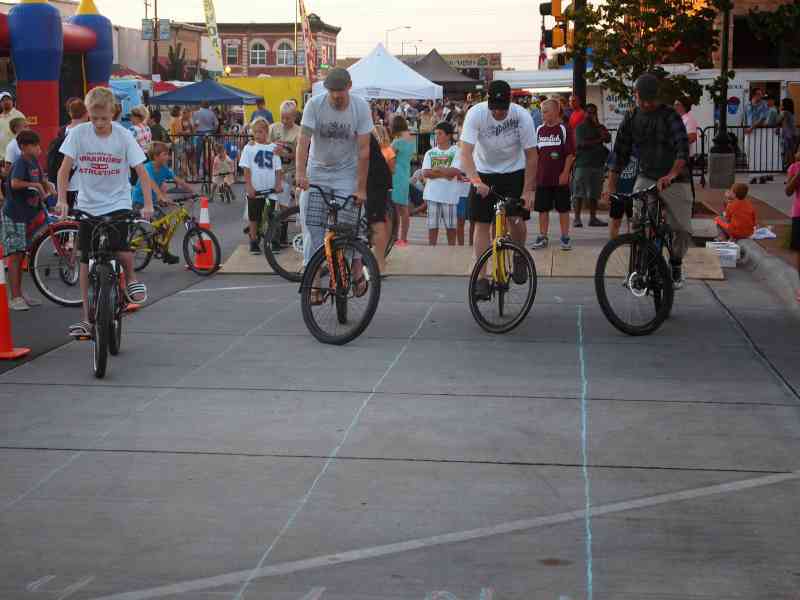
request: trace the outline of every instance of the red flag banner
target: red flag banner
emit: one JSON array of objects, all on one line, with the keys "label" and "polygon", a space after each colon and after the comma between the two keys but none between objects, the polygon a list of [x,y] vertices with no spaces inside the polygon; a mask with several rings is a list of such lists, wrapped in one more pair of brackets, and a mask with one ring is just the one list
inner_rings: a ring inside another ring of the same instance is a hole
[{"label": "red flag banner", "polygon": [[299,11],[302,28],[305,57],[306,73],[309,80],[312,84],[316,81],[317,69],[316,59],[317,59],[316,45],[313,38],[306,8],[303,0],[298,0],[299,6]]}]

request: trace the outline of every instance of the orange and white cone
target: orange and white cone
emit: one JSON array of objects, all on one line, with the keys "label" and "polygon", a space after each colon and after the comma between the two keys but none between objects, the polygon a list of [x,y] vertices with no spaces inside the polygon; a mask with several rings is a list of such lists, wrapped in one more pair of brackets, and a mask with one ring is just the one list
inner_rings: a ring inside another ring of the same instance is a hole
[{"label": "orange and white cone", "polygon": [[5,266],[3,258],[3,249],[0,245],[0,360],[14,360],[25,356],[31,352],[31,348],[14,348],[13,342],[9,310],[5,274]]},{"label": "orange and white cone", "polygon": [[[195,264],[195,268],[199,270],[212,270],[214,266],[213,254],[214,250],[211,240],[203,237],[200,243],[202,247],[197,247],[194,258]],[[208,198],[203,196],[201,199],[201,206],[199,222],[199,227],[204,230],[211,230],[209,211],[209,205]]]}]

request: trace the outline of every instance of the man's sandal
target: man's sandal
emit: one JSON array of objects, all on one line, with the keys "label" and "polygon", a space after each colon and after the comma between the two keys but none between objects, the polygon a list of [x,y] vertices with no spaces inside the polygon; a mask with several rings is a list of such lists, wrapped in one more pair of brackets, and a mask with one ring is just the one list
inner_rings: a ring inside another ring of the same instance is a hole
[{"label": "man's sandal", "polygon": [[69,335],[74,338],[83,340],[92,338],[94,329],[93,325],[85,321],[81,321],[74,324],[69,327]]},{"label": "man's sandal", "polygon": [[147,301],[147,289],[145,285],[139,282],[132,282],[127,284],[125,291],[126,298],[130,304],[141,304]]},{"label": "man's sandal", "polygon": [[367,292],[369,288],[369,284],[365,277],[362,276],[354,281],[354,293],[355,297],[359,298],[364,296]]}]

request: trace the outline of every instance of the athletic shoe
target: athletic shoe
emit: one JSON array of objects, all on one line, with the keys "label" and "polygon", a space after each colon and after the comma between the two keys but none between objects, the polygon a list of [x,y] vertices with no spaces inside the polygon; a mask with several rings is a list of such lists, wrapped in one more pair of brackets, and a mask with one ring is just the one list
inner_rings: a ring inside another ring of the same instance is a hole
[{"label": "athletic shoe", "polygon": [[590,220],[589,225],[591,227],[605,227],[608,225],[607,222],[601,220],[595,217]]},{"label": "athletic shoe", "polygon": [[30,310],[30,306],[28,305],[23,297],[18,297],[16,298],[12,298],[9,303],[9,308],[14,311],[26,311]]},{"label": "athletic shoe", "polygon": [[489,280],[484,278],[479,278],[476,283],[474,294],[475,299],[479,301],[488,301],[491,297],[491,289],[490,285]]},{"label": "athletic shoe", "polygon": [[566,236],[562,236],[560,239],[560,247],[562,251],[568,251],[572,249],[571,239],[570,238]]},{"label": "athletic shoe", "polygon": [[168,252],[164,254],[163,258],[163,262],[166,264],[170,265],[177,264],[180,262],[180,258],[177,256]]},{"label": "athletic shoe", "polygon": [[530,245],[530,248],[535,249],[542,249],[547,247],[549,243],[548,237],[546,236],[539,235],[535,241]]},{"label": "athletic shoe", "polygon": [[261,253],[259,242],[256,240],[251,240],[250,243],[250,253],[254,255],[257,255]]},{"label": "athletic shoe", "polygon": [[685,281],[682,272],[682,265],[672,265],[672,269],[673,289],[678,290],[684,288]]},{"label": "athletic shoe", "polygon": [[514,256],[514,261],[512,277],[513,281],[518,285],[524,285],[527,281],[528,276],[527,269],[527,263],[522,255],[515,253]]},{"label": "athletic shoe", "polygon": [[27,295],[23,294],[23,298],[26,304],[30,307],[37,307],[42,305],[41,301],[37,299],[28,297]]},{"label": "athletic shoe", "polygon": [[575,218],[573,222],[573,227],[578,228],[582,228],[583,226],[582,220],[579,218]]}]

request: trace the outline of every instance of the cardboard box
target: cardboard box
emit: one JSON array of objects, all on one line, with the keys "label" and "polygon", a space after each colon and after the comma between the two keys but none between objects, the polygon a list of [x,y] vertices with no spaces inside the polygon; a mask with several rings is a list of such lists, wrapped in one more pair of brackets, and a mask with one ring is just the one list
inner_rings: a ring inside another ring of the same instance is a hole
[{"label": "cardboard box", "polygon": [[735,242],[706,242],[706,248],[711,249],[719,256],[721,268],[736,268],[737,262],[739,259],[741,251],[740,247]]}]

